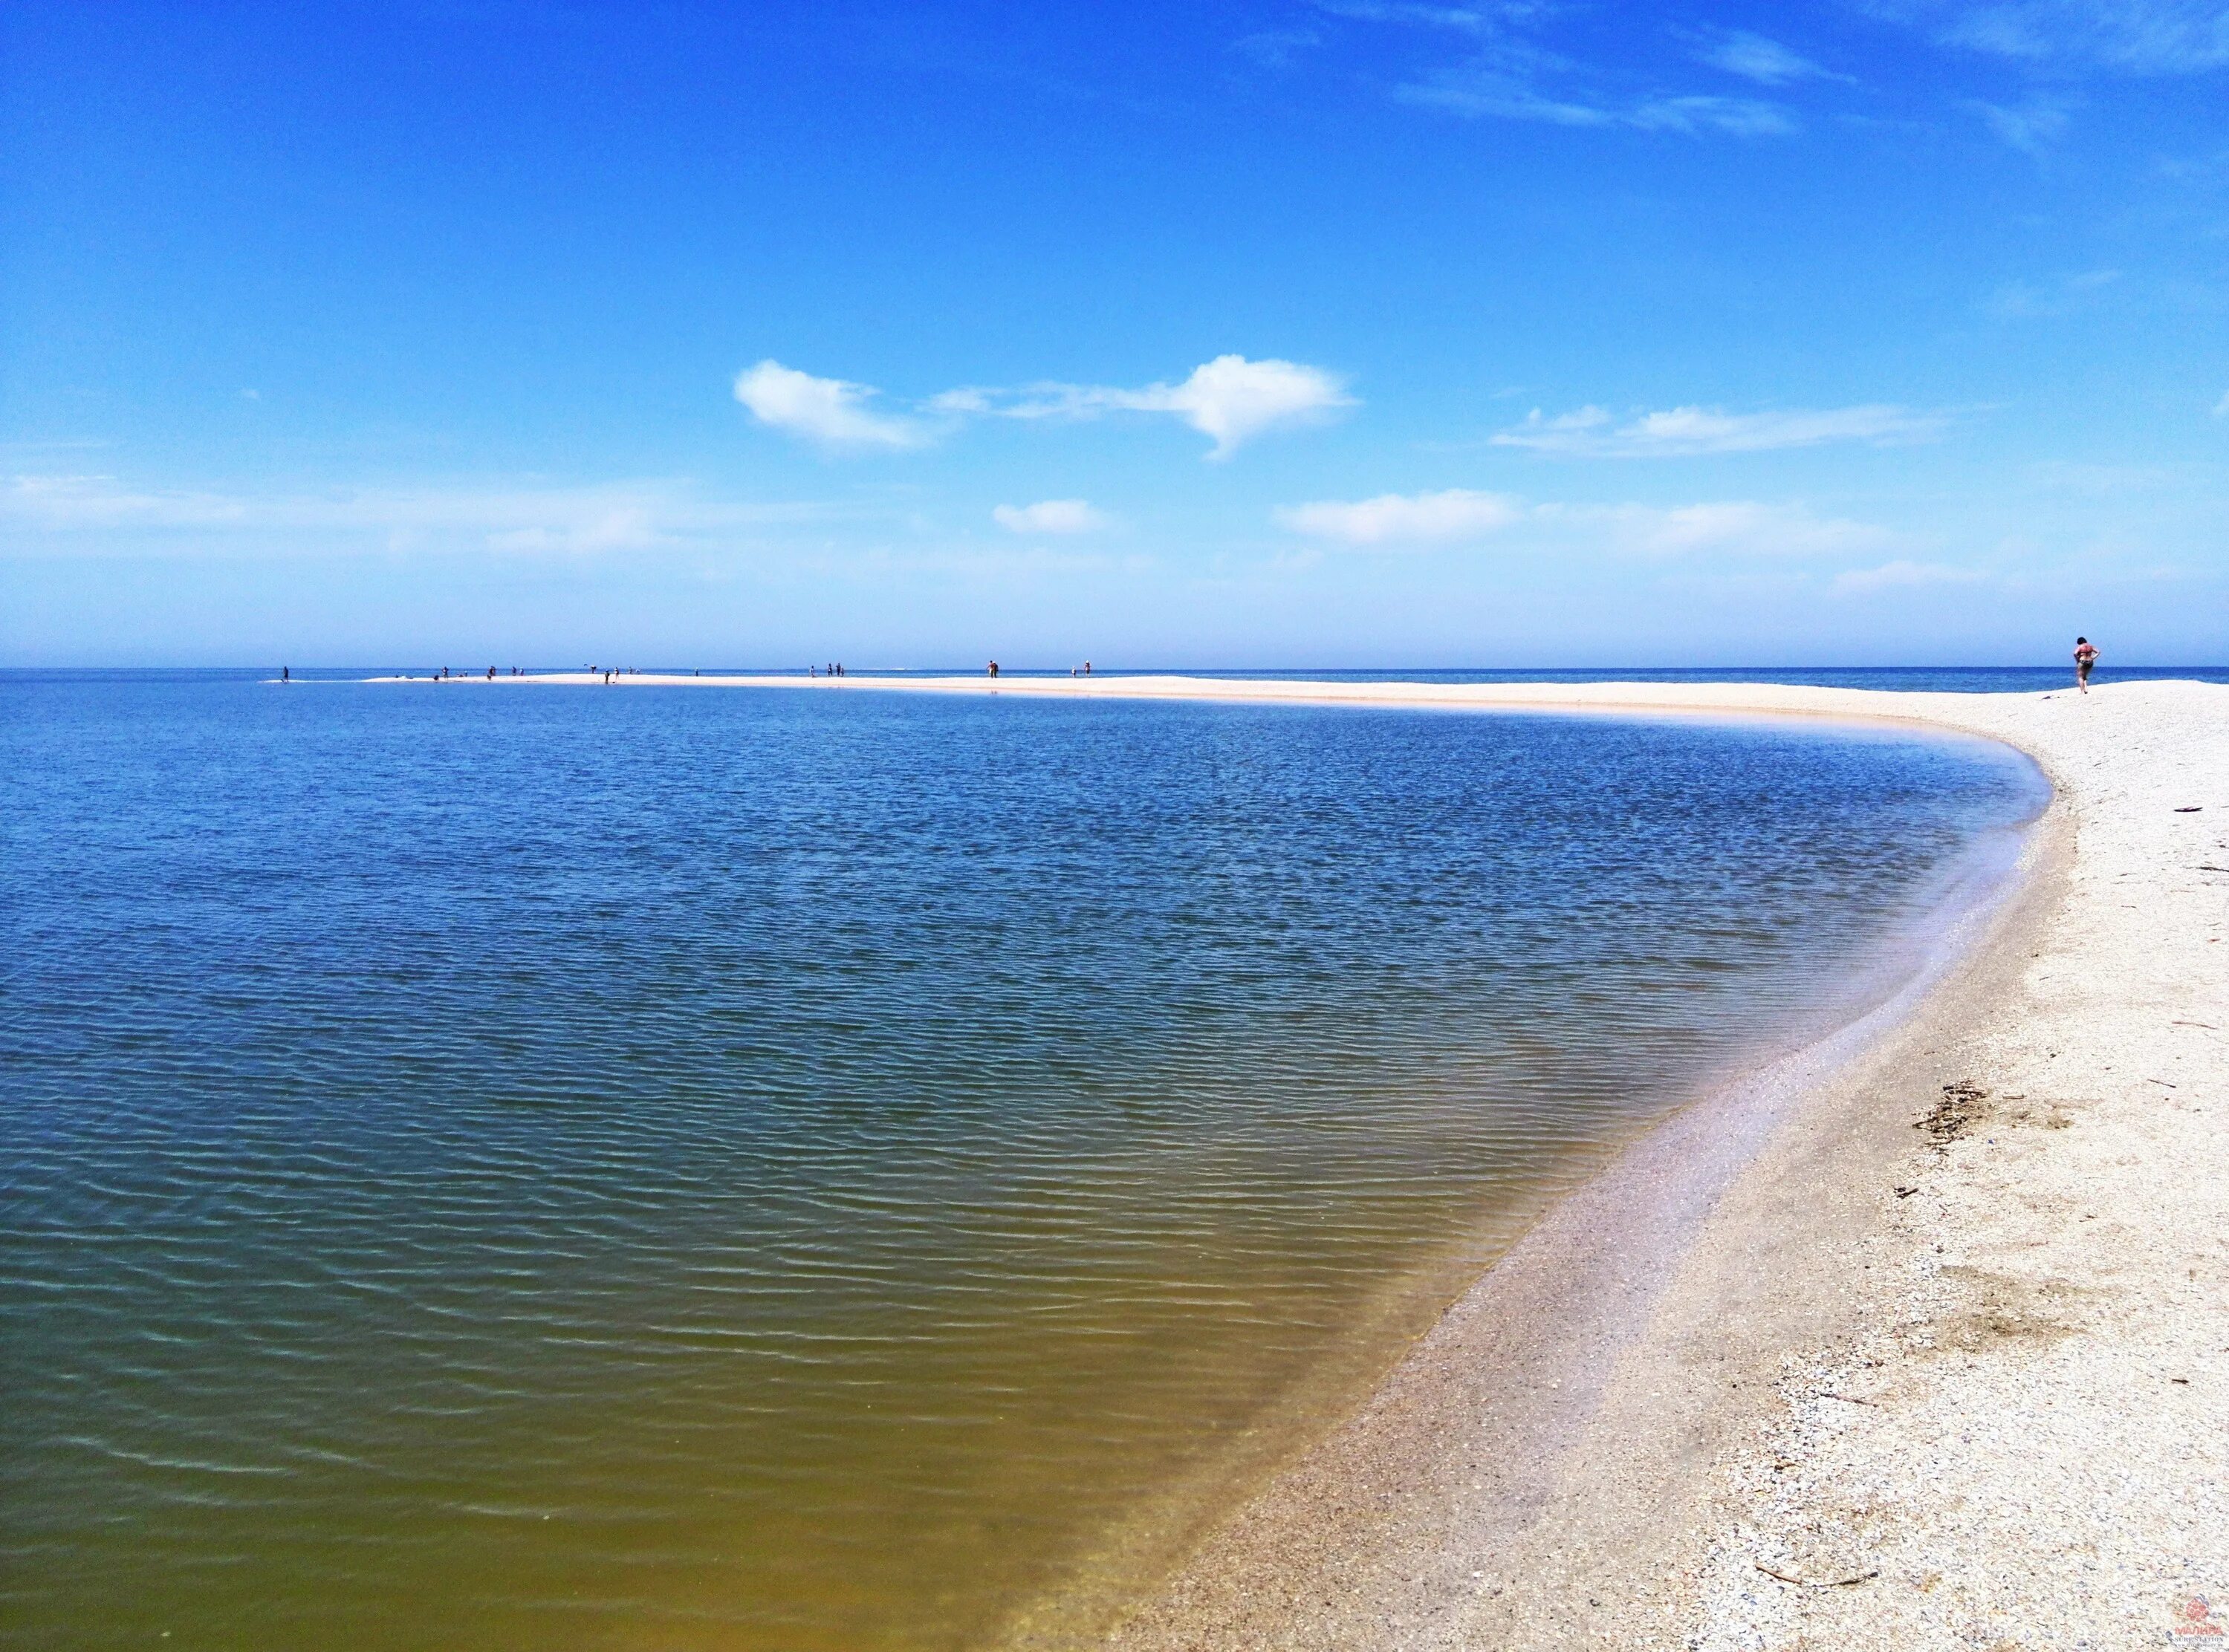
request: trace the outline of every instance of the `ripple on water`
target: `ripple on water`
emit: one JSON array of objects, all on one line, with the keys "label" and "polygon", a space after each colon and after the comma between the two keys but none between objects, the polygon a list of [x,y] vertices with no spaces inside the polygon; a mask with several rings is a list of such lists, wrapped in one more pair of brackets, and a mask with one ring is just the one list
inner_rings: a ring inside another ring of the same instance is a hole
[{"label": "ripple on water", "polygon": [[1291,1416],[1365,1380],[1396,1332],[1654,1109],[1843,995],[1861,957],[1980,832],[2033,811],[2033,777],[1988,748],[1843,733],[1273,708],[729,694],[447,695],[119,678],[9,687],[12,955],[0,1012],[11,1104],[0,1124],[0,1333],[10,1353],[4,1610],[28,1644],[80,1644],[170,1629],[174,1642],[939,1649],[972,1644],[1156,1499],[1202,1497]]}]

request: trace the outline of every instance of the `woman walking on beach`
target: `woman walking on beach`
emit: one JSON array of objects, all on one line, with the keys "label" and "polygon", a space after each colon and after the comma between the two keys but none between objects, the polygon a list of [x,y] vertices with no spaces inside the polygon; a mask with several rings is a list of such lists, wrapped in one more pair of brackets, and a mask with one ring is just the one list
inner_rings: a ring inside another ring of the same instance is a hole
[{"label": "woman walking on beach", "polygon": [[2073,656],[2078,689],[2086,695],[2089,680],[2098,655],[2098,650],[2084,637],[2078,637]]}]

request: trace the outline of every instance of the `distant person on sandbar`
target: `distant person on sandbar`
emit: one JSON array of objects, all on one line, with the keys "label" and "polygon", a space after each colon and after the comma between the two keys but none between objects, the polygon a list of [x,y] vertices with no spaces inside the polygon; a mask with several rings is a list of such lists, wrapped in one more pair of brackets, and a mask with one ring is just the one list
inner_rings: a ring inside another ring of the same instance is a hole
[{"label": "distant person on sandbar", "polygon": [[292,681],[290,668],[282,666],[282,682]]},{"label": "distant person on sandbar", "polygon": [[2084,637],[2078,637],[2073,656],[2078,689],[2084,694],[2087,693],[2089,680],[2100,651]]}]

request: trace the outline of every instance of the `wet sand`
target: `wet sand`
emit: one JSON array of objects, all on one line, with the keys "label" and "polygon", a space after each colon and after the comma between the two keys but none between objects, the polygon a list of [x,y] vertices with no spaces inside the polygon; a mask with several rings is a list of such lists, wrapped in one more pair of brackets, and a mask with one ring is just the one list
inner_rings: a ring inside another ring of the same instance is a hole
[{"label": "wet sand", "polygon": [[1668,1120],[1538,1226],[1449,1310],[1361,1408],[1234,1510],[1110,1634],[1119,1649],[2056,1647],[2153,1644],[2229,1612],[2229,687],[2157,682],[2020,695],[1907,694],[1756,685],[1302,683],[1170,679],[748,679],[643,676],[622,682],[1455,706],[1618,714],[1813,716],[1915,723],[1995,737],[2029,752],[2055,787],[2015,895],[1938,948],[1934,970],[1860,1024]]}]

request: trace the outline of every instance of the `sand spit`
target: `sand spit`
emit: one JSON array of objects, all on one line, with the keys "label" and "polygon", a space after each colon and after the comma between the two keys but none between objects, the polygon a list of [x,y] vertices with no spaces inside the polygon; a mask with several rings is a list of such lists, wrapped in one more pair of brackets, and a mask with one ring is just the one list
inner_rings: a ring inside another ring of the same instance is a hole
[{"label": "sand spit", "polygon": [[641,678],[626,682],[1359,702],[1673,715],[1798,714],[1917,723],[2001,738],[2037,759],[2055,788],[2018,894],[1949,952],[1950,967],[1843,1034],[1672,1119],[1551,1216],[1449,1310],[1361,1408],[1213,1529],[1108,1637],[1126,1652],[1183,1649],[2011,1649],[2228,1643],[2229,1524],[2229,687],[2157,682],[2030,695],[1913,695],[1734,684],[1318,684],[1173,679]]}]

